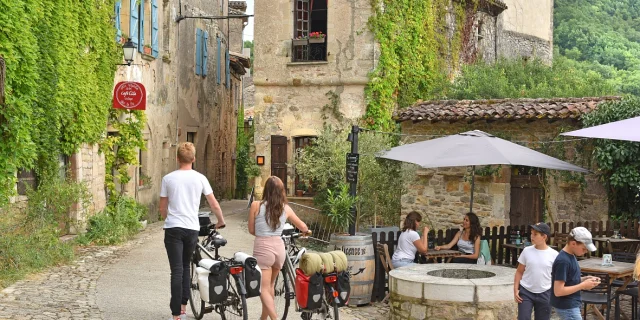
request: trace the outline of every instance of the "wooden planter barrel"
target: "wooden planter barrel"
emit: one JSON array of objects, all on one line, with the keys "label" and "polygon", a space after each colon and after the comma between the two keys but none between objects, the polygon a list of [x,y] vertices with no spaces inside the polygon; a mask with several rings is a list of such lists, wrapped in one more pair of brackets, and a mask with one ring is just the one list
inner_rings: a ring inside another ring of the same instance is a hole
[{"label": "wooden planter barrel", "polygon": [[373,248],[372,236],[369,234],[361,234],[359,233],[353,236],[340,234],[332,234],[330,242],[331,246],[336,250],[340,250],[344,252],[348,259],[348,264],[351,268],[351,273],[355,273],[361,268],[365,268],[363,272],[351,278],[351,293],[349,301],[349,305],[358,305],[369,304],[371,301],[372,290],[375,276],[375,252]]}]

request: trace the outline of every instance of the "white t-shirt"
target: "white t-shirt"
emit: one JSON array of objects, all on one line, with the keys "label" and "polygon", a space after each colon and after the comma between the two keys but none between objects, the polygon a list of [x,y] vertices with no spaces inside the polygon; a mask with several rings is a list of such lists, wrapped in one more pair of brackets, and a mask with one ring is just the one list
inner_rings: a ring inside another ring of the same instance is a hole
[{"label": "white t-shirt", "polygon": [[520,282],[520,285],[532,293],[541,293],[551,289],[551,275],[553,263],[558,255],[558,252],[550,247],[545,250],[538,250],[533,245],[524,248],[518,259],[519,263],[525,266],[525,270],[522,278]]},{"label": "white t-shirt", "polygon": [[176,170],[163,177],[160,194],[161,197],[168,197],[168,211],[167,218],[164,225],[164,229],[179,227],[194,230],[199,230],[200,228],[198,217],[198,213],[202,194],[206,196],[213,192],[209,182],[205,176],[194,170]]},{"label": "white t-shirt", "polygon": [[411,259],[412,261],[415,257],[417,250],[416,246],[414,244],[415,241],[420,239],[419,235],[415,230],[408,229],[400,234],[398,241],[398,245],[393,255],[392,260]]}]

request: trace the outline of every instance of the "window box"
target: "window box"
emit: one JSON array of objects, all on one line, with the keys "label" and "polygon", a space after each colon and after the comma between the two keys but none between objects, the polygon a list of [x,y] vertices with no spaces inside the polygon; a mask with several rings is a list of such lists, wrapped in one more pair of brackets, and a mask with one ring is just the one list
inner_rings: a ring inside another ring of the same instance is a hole
[{"label": "window box", "polygon": [[307,45],[309,43],[309,39],[292,39],[292,45],[295,46],[300,46]]},{"label": "window box", "polygon": [[322,37],[320,38],[309,38],[309,43],[324,43],[326,38]]}]

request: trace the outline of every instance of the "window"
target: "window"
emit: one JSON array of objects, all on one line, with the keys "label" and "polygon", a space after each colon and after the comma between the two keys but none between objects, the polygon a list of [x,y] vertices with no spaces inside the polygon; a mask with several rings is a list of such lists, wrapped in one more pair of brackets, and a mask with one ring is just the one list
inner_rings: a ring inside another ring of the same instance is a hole
[{"label": "window", "polygon": [[121,24],[121,16],[122,2],[123,1],[119,0],[115,2],[114,12],[115,22],[114,22],[116,30],[116,42],[121,42],[122,35]]},{"label": "window", "polygon": [[196,75],[202,75],[204,78],[207,74],[208,48],[208,32],[197,28],[196,31],[196,62],[195,71]]},{"label": "window", "polygon": [[18,170],[17,177],[18,181],[17,182],[17,191],[18,195],[26,195],[28,190],[36,190],[37,185],[38,181],[35,171],[32,169],[25,169],[23,168]]},{"label": "window", "polygon": [[145,145],[147,146],[146,150],[139,149],[138,162],[139,160],[138,173],[138,188],[151,188],[151,179],[149,175],[149,170],[148,165],[149,161],[148,156],[148,140],[145,140]]},{"label": "window", "polygon": [[158,7],[157,0],[151,0],[151,10],[150,17],[151,23],[150,34],[152,54],[153,57],[157,58],[159,54],[159,42],[158,38],[159,30],[159,22]]},{"label": "window", "polygon": [[[302,190],[305,196],[311,196],[315,195],[315,191],[312,187],[313,183],[309,180],[296,173],[294,190]],[[295,143],[295,152],[296,156],[302,149],[312,144],[316,137],[310,136],[304,136],[302,137],[297,137],[294,139]]]},{"label": "window", "polygon": [[217,84],[220,84],[221,82],[221,39],[218,35],[218,37],[216,37],[217,41],[217,50],[216,55],[217,53],[216,62],[216,78]]},{"label": "window", "polygon": [[296,62],[313,61],[326,61],[327,57],[327,0],[295,0],[294,15],[294,29],[293,38],[307,38],[311,33],[320,32],[326,36],[320,41],[308,41],[301,43],[294,43],[292,46],[292,61]]},{"label": "window", "polygon": [[225,85],[228,90],[230,87],[230,58],[228,45],[225,51]]}]

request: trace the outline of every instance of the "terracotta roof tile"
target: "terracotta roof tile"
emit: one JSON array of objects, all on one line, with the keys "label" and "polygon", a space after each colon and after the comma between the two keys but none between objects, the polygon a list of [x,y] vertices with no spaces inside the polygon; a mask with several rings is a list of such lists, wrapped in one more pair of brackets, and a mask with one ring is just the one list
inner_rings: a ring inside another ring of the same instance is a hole
[{"label": "terracotta roof tile", "polygon": [[473,100],[455,100],[419,101],[411,107],[396,112],[393,117],[398,123],[409,120],[416,121],[446,121],[469,120],[530,119],[577,119],[583,114],[588,113],[596,109],[599,103],[621,99],[620,97],[611,96],[607,97],[569,98],[537,99],[531,99],[527,98],[519,99]]}]

